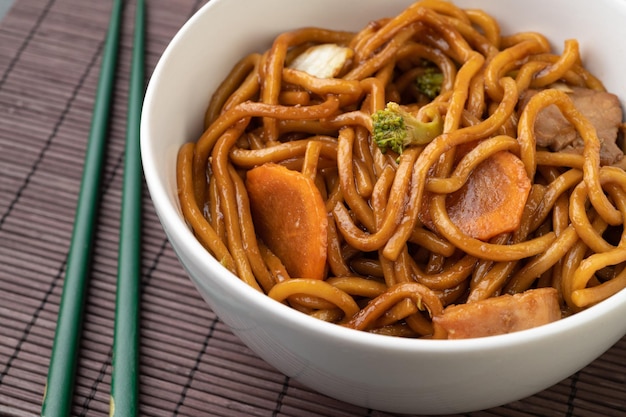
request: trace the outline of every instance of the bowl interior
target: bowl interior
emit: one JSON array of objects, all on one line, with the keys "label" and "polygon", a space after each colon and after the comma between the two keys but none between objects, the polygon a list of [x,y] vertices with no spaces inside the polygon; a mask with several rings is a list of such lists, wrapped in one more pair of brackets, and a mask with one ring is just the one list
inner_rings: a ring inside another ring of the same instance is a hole
[{"label": "bowl interior", "polygon": [[[244,3],[248,13],[241,14],[236,6],[240,0],[213,0],[188,21],[166,50],[153,74],[147,91],[142,121],[142,157],[149,189],[166,231],[180,240],[184,248],[200,256],[226,279],[232,278],[199,244],[188,231],[180,212],[176,191],[175,174],[176,153],[183,142],[197,139],[200,134],[205,109],[211,94],[236,61],[246,53],[265,50],[278,33],[303,26],[319,26],[337,29],[358,30],[375,18],[394,15],[411,3],[404,0],[389,0],[384,2],[355,0],[303,2],[269,0],[262,3]],[[558,0],[545,7],[545,2],[534,0],[525,2],[478,0],[457,0],[456,4],[463,7],[484,9],[497,19],[504,34],[528,29],[546,34],[558,51],[566,38],[579,39],[581,53],[587,67],[604,82],[609,90],[617,94],[624,104],[626,92],[622,71],[626,64],[626,30],[622,24],[626,11],[626,3],[618,0],[599,0],[592,9],[585,1]],[[235,285],[232,290],[241,291],[241,285]],[[255,299],[256,293],[243,290]],[[242,29],[233,31],[233,25]],[[228,41],[223,41],[226,32]]]}]

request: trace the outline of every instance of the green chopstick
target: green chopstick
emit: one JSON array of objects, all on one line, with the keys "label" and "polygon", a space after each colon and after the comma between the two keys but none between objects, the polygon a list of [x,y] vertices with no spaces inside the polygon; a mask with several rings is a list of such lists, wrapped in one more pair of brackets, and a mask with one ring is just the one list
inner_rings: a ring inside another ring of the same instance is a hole
[{"label": "green chopstick", "polygon": [[86,290],[86,283],[88,278],[97,209],[99,201],[101,178],[110,110],[110,105],[114,82],[121,23],[122,0],[114,0],[103,55],[86,154],[67,263],[64,284],[58,315],[46,386],[43,399],[41,415],[45,417],[69,416],[71,410],[77,358]]},{"label": "green chopstick", "polygon": [[144,44],[145,6],[143,0],[137,0],[135,15],[132,60],[129,90],[122,205],[120,228],[117,287],[112,367],[112,375],[110,405],[110,417],[132,417],[137,415],[138,406],[139,346],[139,315],[141,264],[141,216],[142,176],[139,141],[139,130],[144,91]]}]

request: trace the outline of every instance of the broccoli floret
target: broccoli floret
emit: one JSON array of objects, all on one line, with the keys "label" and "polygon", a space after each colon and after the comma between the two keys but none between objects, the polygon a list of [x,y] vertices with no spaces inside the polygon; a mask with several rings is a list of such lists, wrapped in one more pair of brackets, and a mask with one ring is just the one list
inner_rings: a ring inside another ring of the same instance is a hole
[{"label": "broccoli floret", "polygon": [[437,68],[433,67],[428,67],[417,77],[416,82],[417,87],[419,91],[432,100],[440,94],[443,82],[443,74],[439,72]]},{"label": "broccoli floret", "polygon": [[433,108],[427,115],[431,120],[424,123],[405,110],[398,104],[394,102],[389,102],[385,109],[377,111],[372,115],[373,127],[373,139],[384,154],[389,148],[400,155],[406,147],[412,145],[423,145],[428,143],[443,132],[443,122],[439,112]]}]

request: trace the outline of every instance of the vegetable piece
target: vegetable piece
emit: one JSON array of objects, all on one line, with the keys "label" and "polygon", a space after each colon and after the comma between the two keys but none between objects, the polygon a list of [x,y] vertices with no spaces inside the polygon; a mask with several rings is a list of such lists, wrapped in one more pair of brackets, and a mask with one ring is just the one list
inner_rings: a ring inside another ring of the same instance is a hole
[{"label": "vegetable piece", "polygon": [[[531,182],[526,173],[525,167],[518,157],[507,151],[502,151],[496,153],[478,165],[469,176],[466,183],[457,191],[448,195],[446,199],[446,209],[451,220],[463,233],[476,239],[487,240],[499,234],[516,230],[520,224],[523,212],[531,187]],[[425,193],[423,206],[419,216],[420,220],[432,230],[437,230],[430,212],[430,193]]]},{"label": "vegetable piece", "polygon": [[466,304],[452,305],[445,308],[442,315],[433,317],[433,322],[447,331],[448,339],[460,339],[482,337],[510,333],[535,327],[559,320],[562,317],[558,299],[558,291],[551,287],[536,289],[513,295],[504,295]]},{"label": "vegetable piece", "polygon": [[313,180],[299,172],[277,164],[267,163],[254,168],[247,173],[246,186],[248,191],[255,229],[258,235],[283,263],[291,277],[302,278],[323,279],[326,267],[328,222],[324,202]]},{"label": "vegetable piece", "polygon": [[441,116],[437,110],[433,108],[426,108],[424,113],[431,121],[422,121],[407,111],[401,106],[394,102],[388,102],[385,109],[377,111],[372,115],[373,129],[373,139],[384,154],[389,148],[399,154],[408,146],[415,145],[425,145],[441,134],[443,130],[443,121]]},{"label": "vegetable piece", "polygon": [[430,99],[432,100],[439,95],[441,91],[444,78],[442,73],[433,67],[429,67],[416,78],[416,84],[419,91]]},{"label": "vegetable piece", "polygon": [[290,63],[289,68],[305,72],[317,78],[332,78],[338,76],[347,61],[353,57],[354,51],[350,48],[341,46],[334,44],[321,44],[310,47],[306,51],[299,55]]}]

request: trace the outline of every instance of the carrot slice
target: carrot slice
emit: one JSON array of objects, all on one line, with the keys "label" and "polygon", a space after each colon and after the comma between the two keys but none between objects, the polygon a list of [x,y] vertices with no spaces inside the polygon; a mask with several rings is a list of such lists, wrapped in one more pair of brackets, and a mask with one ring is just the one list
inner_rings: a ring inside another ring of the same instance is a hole
[{"label": "carrot slice", "polygon": [[[487,240],[501,233],[514,231],[519,227],[531,184],[521,160],[513,154],[507,151],[502,151],[496,153],[477,166],[471,174],[463,187],[446,197],[446,207],[451,221],[464,233],[476,239]],[[420,219],[428,227],[436,229],[428,209],[430,201],[429,195],[425,195],[424,202]]]},{"label": "carrot slice", "polygon": [[267,163],[254,168],[248,171],[246,182],[256,232],[263,241],[283,263],[291,277],[302,278],[323,279],[325,273],[327,252],[327,233],[328,221],[324,202],[318,189],[313,181],[301,173],[277,164]]}]

